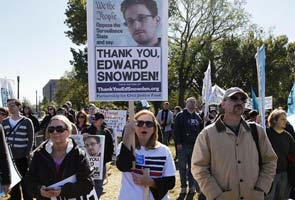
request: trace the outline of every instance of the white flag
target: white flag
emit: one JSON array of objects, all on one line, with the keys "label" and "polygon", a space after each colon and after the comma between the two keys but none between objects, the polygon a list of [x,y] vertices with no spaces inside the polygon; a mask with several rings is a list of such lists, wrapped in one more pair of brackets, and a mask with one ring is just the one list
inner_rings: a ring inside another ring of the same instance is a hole
[{"label": "white flag", "polygon": [[204,74],[203,84],[202,93],[202,102],[205,103],[204,116],[207,116],[208,114],[209,106],[208,101],[209,103],[209,99],[212,91],[211,72],[211,64],[209,60],[208,68]]}]

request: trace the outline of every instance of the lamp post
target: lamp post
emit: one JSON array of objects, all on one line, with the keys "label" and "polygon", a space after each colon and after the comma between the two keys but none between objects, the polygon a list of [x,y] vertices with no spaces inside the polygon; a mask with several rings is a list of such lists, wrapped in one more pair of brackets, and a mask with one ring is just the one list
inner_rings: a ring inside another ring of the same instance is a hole
[{"label": "lamp post", "polygon": [[19,99],[19,93],[20,87],[19,89],[20,76],[17,76],[17,99]]},{"label": "lamp post", "polygon": [[38,93],[36,89],[36,115],[38,112]]}]

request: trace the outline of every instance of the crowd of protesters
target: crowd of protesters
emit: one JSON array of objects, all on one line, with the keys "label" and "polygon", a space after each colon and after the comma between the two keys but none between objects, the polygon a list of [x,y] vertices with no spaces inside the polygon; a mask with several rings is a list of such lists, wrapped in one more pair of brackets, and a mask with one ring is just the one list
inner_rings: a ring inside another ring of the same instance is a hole
[{"label": "crowd of protesters", "polygon": [[[119,199],[142,199],[145,189],[149,188],[151,199],[168,199],[168,191],[175,187],[176,166],[179,170],[180,182],[180,188],[178,200],[203,199],[221,200],[250,199],[282,200],[294,197],[295,173],[295,153],[294,130],[292,126],[287,120],[287,113],[280,107],[266,113],[266,129],[262,129],[260,116],[258,111],[244,108],[249,96],[242,89],[235,87],[227,89],[219,105],[209,105],[208,114],[204,113],[204,104],[198,106],[196,98],[192,97],[187,98],[184,110],[179,106],[172,107],[168,102],[163,102],[163,108],[157,113],[152,113],[149,103],[144,106],[137,102],[135,118],[126,119],[126,126],[122,135],[122,142],[116,151],[116,166],[122,173],[122,181]],[[104,114],[93,103],[79,111],[75,111],[70,100],[57,109],[53,104],[47,107],[46,116],[39,120],[34,116],[30,107],[24,105],[17,99],[8,99],[7,108],[0,107],[0,133],[6,138],[1,140],[1,173],[2,186],[5,193],[10,195],[12,200],[46,199],[59,196],[71,198],[87,194],[93,187],[99,199],[103,193],[103,183],[106,176],[106,163],[113,161],[114,149],[114,139],[104,120]],[[70,135],[105,135],[103,170],[103,180],[91,180],[91,169],[84,153],[70,137]],[[6,142],[8,145],[17,168],[23,177],[20,183],[9,189],[11,183],[9,170],[5,164],[7,153]],[[77,174],[79,181],[53,189],[48,186],[67,177],[72,174]],[[40,147],[33,138],[37,135],[43,139]],[[175,154],[174,160],[168,146],[174,144]],[[132,137],[135,137],[135,146],[132,146]],[[145,169],[150,169],[146,177]]]}]

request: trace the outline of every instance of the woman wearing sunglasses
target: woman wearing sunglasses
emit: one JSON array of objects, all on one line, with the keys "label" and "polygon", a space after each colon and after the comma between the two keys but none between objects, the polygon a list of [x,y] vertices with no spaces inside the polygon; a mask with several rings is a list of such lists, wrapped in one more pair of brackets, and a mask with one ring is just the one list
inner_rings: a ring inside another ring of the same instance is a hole
[{"label": "woman wearing sunglasses", "polygon": [[88,128],[90,124],[89,125],[89,120],[86,112],[82,110],[78,112],[76,119],[76,126],[78,130],[78,134],[80,134]]},{"label": "woman wearing sunglasses", "polygon": [[40,124],[40,135],[41,133],[44,137],[43,138],[44,141],[46,138],[46,133],[45,135],[46,129],[52,117],[56,115],[56,107],[52,105],[48,106],[47,109],[46,115],[43,119]]},{"label": "woman wearing sunglasses", "polygon": [[[83,150],[80,149],[73,140],[69,137],[72,130],[71,122],[64,115],[57,115],[52,117],[46,131],[49,136],[49,140],[40,145],[35,151],[27,174],[25,178],[25,184],[29,193],[38,200],[47,200],[53,197],[74,198],[87,194],[92,190],[93,186],[91,178],[91,173],[88,160]],[[49,186],[63,180],[74,175],[75,175],[76,179],[73,183],[66,183],[60,187],[54,188]]]},{"label": "woman wearing sunglasses", "polygon": [[[175,186],[175,176],[176,170],[171,153],[168,147],[157,141],[158,136],[157,121],[153,113],[147,110],[142,110],[136,114],[134,118],[135,120],[130,122],[126,125],[125,132],[119,153],[117,157],[116,164],[119,170],[123,172],[119,197],[118,200],[137,200],[144,199],[144,193],[145,189],[149,189],[148,198],[150,200],[164,200],[168,199],[167,192]],[[133,155],[132,142],[135,136],[135,151]],[[145,169],[149,169],[149,174],[143,176]],[[134,160],[135,165],[131,164]]]}]

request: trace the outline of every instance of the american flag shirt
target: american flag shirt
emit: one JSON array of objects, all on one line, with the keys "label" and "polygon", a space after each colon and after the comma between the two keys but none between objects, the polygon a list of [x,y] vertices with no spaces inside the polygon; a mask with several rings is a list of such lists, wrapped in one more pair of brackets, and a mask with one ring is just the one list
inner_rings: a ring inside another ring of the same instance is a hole
[{"label": "american flag shirt", "polygon": [[[148,149],[148,150],[144,147],[135,150],[136,164],[135,168],[130,172],[123,172],[122,174],[121,187],[119,196],[118,200],[140,200],[144,198],[144,187],[135,184],[132,178],[132,173],[137,175],[142,176],[145,168],[149,168],[150,172],[149,176],[154,179],[157,178],[172,176],[175,176],[176,170],[172,155],[169,149],[166,145],[160,144],[154,149]],[[154,200],[152,193],[150,191],[149,198],[150,200]],[[168,200],[168,194],[166,194],[162,200]]]}]

